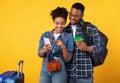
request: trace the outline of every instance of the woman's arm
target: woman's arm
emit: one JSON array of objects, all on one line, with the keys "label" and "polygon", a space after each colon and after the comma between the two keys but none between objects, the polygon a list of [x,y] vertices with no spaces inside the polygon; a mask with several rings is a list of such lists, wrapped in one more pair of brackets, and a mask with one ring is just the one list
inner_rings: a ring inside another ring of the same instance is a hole
[{"label": "woman's arm", "polygon": [[61,47],[63,53],[63,57],[66,62],[68,62],[70,58],[70,55],[66,48],[66,46],[62,44],[60,47]]},{"label": "woman's arm", "polygon": [[63,57],[66,62],[68,62],[70,59],[70,54],[67,49],[66,46],[61,42],[63,41],[57,40],[56,39],[56,44],[61,47],[63,53]]}]

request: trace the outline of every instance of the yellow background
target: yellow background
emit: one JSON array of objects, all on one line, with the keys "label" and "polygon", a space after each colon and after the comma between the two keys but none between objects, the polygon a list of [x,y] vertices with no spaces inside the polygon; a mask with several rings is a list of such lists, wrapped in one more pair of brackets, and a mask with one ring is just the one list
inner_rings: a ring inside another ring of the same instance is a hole
[{"label": "yellow background", "polygon": [[17,62],[22,59],[24,60],[24,66],[23,71],[25,74],[25,83],[38,83],[41,66],[42,59],[40,59],[37,55],[38,45],[39,39],[42,33],[46,31],[51,30],[53,27],[52,20],[50,16],[50,11],[58,6],[62,6],[66,7],[69,11],[71,6],[73,3],[78,1],[83,3],[86,7],[85,11],[84,20],[92,22],[94,24],[108,36],[109,40],[108,46],[109,50],[109,52],[105,62],[103,65],[95,68],[94,77],[94,82],[97,83],[119,83],[120,77],[120,36],[120,20],[120,0],[0,0],[0,73],[4,72],[8,70],[17,70]]}]

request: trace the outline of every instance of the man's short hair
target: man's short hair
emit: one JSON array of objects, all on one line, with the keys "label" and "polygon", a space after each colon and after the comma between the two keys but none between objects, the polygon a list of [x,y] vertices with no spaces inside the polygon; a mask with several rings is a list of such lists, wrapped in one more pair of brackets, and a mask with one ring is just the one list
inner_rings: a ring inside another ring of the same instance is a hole
[{"label": "man's short hair", "polygon": [[84,9],[85,9],[84,5],[81,3],[77,2],[73,4],[72,7],[73,8],[74,8],[78,10],[82,11],[82,13],[84,13]]}]

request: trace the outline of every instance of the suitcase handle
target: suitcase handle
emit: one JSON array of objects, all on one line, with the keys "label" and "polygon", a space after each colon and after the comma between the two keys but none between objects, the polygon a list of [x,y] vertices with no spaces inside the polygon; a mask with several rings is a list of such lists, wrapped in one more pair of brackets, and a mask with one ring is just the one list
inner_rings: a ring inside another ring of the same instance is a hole
[{"label": "suitcase handle", "polygon": [[18,65],[23,64],[24,61],[22,60],[21,59],[18,63]]},{"label": "suitcase handle", "polygon": [[18,77],[22,76],[23,68],[23,62],[25,61],[21,60],[18,62]]}]

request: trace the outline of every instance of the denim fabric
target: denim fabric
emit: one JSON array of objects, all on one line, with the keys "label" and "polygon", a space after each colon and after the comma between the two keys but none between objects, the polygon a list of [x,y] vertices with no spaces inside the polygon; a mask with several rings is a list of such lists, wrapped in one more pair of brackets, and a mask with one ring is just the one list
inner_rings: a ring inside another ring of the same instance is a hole
[{"label": "denim fabric", "polygon": [[[66,72],[65,61],[63,57],[62,56],[62,52],[60,47],[54,42],[55,40],[54,36],[53,35],[53,31],[49,31],[51,32],[47,32],[43,33],[40,39],[38,51],[38,56],[39,54],[39,52],[43,47],[45,45],[43,37],[44,38],[49,38],[50,40],[51,45],[53,48],[53,50],[45,55],[46,56],[41,58],[44,58],[44,60],[42,64],[42,67],[40,75],[40,81],[38,82],[43,83],[67,83],[67,76]],[[74,44],[74,40],[72,36],[73,35],[71,35],[67,33],[63,32],[57,39],[57,40],[61,40],[66,47],[68,52],[69,52],[70,56],[69,62],[73,54]],[[54,61],[56,58],[60,60],[62,67],[61,71],[57,72],[50,73],[47,68],[46,65],[47,62]]]},{"label": "denim fabric", "polygon": [[68,79],[68,82],[66,83],[93,83],[93,77],[86,77],[88,78],[76,79],[72,79],[74,78]]},{"label": "denim fabric", "polygon": [[[50,52],[44,57],[45,59],[47,55],[48,57],[47,58],[49,59],[53,58],[53,54],[55,57],[60,57],[61,53],[61,49],[60,46],[58,46],[55,42],[54,43],[55,39],[53,35],[53,31],[49,31],[51,32],[47,32],[43,33],[40,39],[38,51],[38,55],[39,55],[39,51],[42,49],[45,44],[44,42],[44,38],[49,38],[49,39],[51,43],[52,47],[54,47],[53,50],[54,50],[54,54],[53,52]],[[57,39],[57,40],[61,40],[66,47],[68,52],[69,52],[70,56],[69,62],[70,61],[73,54],[74,44],[74,40],[72,36],[73,35],[68,34],[70,33],[63,32]]]},{"label": "denim fabric", "polygon": [[48,72],[46,65],[47,61],[45,59],[42,65],[42,69],[40,75],[40,83],[67,83],[67,79],[66,68],[64,62],[61,60],[63,59],[60,60],[62,65],[62,70],[58,72],[54,72],[52,73]]}]

